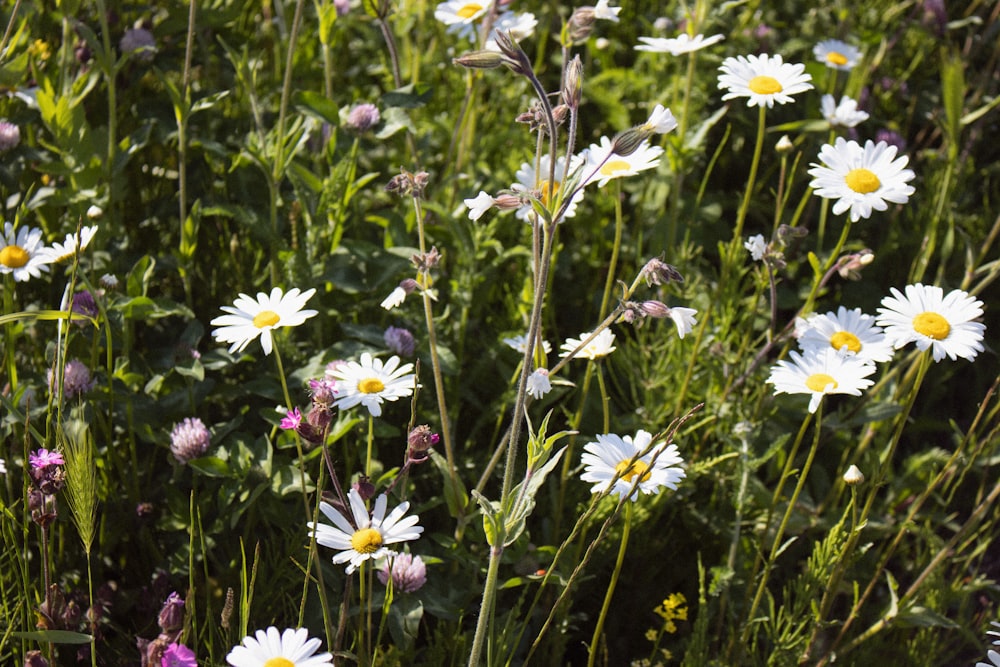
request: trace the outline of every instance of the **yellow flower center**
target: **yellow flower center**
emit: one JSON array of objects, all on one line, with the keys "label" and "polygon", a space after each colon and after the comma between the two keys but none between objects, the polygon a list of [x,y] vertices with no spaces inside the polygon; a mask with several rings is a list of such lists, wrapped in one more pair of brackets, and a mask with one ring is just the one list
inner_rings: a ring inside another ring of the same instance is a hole
[{"label": "yellow flower center", "polygon": [[621,479],[631,484],[636,476],[640,476],[640,482],[645,482],[650,478],[650,474],[648,470],[648,465],[641,461],[636,461],[630,465],[628,460],[618,462],[615,468],[616,473],[620,473]]},{"label": "yellow flower center", "polygon": [[468,19],[474,16],[484,8],[480,5],[475,3],[467,3],[457,10],[456,15],[461,18]]},{"label": "yellow flower center", "polygon": [[295,667],[294,662],[284,657],[277,657],[270,658],[264,662],[263,667]]},{"label": "yellow flower center", "polygon": [[357,382],[357,388],[359,392],[366,394],[374,394],[382,392],[385,388],[384,382],[377,378],[367,378]]},{"label": "yellow flower center", "polygon": [[357,552],[363,554],[368,554],[375,553],[381,547],[383,542],[381,533],[377,530],[373,528],[367,528],[356,531],[351,538],[351,546]]},{"label": "yellow flower center", "polygon": [[935,340],[942,340],[948,337],[951,327],[945,318],[934,312],[927,311],[919,314],[912,320],[913,327],[916,332]]},{"label": "yellow flower center", "polygon": [[863,168],[857,168],[848,172],[845,177],[845,182],[850,189],[861,194],[867,194],[877,190],[881,187],[881,183],[877,176],[870,170]]},{"label": "yellow flower center", "polygon": [[839,350],[846,346],[850,352],[857,353],[861,351],[862,345],[857,336],[852,333],[845,331],[838,331],[831,336],[830,340],[831,346],[835,349]]},{"label": "yellow flower center", "polygon": [[[539,181],[538,189],[541,193],[540,200],[547,208],[550,205],[549,192],[550,181],[546,179]],[[552,194],[553,200],[558,193],[562,182],[556,181],[552,183]]]},{"label": "yellow flower center", "polygon": [[759,75],[754,77],[748,82],[748,86],[751,91],[757,94],[768,95],[779,93],[784,89],[778,80],[772,77],[763,75]]},{"label": "yellow flower center", "polygon": [[19,268],[24,266],[29,261],[30,257],[27,251],[16,245],[8,245],[0,250],[0,265],[12,268]]},{"label": "yellow flower center", "polygon": [[605,176],[613,176],[618,173],[630,170],[631,166],[626,160],[609,160],[600,168],[600,173]]},{"label": "yellow flower center", "polygon": [[828,374],[820,373],[813,373],[805,381],[806,386],[812,391],[826,393],[826,388],[831,385],[832,385],[831,389],[835,389],[838,386],[836,380]]},{"label": "yellow flower center", "polygon": [[269,310],[263,310],[255,316],[252,321],[255,327],[259,328],[263,328],[277,324],[281,318],[276,312]]},{"label": "yellow flower center", "polygon": [[838,66],[845,66],[848,62],[848,58],[844,55],[840,53],[835,51],[830,51],[826,56],[827,62],[833,65]]}]

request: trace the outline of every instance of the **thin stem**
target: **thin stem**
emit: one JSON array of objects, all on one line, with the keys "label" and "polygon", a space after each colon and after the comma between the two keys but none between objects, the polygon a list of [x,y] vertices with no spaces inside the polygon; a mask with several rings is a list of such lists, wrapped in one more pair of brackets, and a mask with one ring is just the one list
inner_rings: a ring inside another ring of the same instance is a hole
[{"label": "thin stem", "polygon": [[588,667],[594,666],[604,625],[616,585],[620,575],[630,534],[630,529],[634,512],[633,503],[629,501],[626,505],[626,515],[618,553],[614,569],[612,574],[592,637],[588,654]]},{"label": "thin stem", "polygon": [[759,108],[758,128],[755,145],[746,188],[738,213],[734,234],[737,247],[742,236],[742,232],[752,193],[754,188],[764,140],[765,130],[766,108],[763,104]]},{"label": "thin stem", "polygon": [[606,278],[605,285],[598,317],[603,318],[606,313],[614,281],[621,245],[623,229],[623,215],[621,199],[621,179],[615,179],[614,199],[615,221],[614,240]]}]

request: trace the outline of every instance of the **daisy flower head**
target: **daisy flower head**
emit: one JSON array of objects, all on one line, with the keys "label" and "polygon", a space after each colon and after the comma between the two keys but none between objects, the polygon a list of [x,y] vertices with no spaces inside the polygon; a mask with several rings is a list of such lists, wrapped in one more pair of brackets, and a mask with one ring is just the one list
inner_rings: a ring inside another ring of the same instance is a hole
[{"label": "daisy flower head", "polygon": [[812,89],[811,76],[805,72],[804,64],[785,63],[780,55],[761,54],[726,58],[720,67],[721,73],[718,78],[718,87],[729,91],[722,97],[723,101],[743,97],[748,98],[747,104],[751,107],[765,105],[770,108],[776,102],[783,104],[794,101],[793,95]]},{"label": "daisy flower head", "polygon": [[663,486],[676,490],[678,482],[685,477],[685,472],[678,465],[684,462],[679,455],[676,445],[664,443],[650,448],[653,436],[645,430],[639,430],[634,438],[627,435],[623,437],[613,434],[597,435],[597,440],[586,445],[581,460],[585,467],[580,480],[594,483],[591,489],[592,493],[601,493],[606,491],[619,497],[637,501],[639,491],[646,495],[656,493]]},{"label": "daisy flower head", "polygon": [[326,372],[329,377],[335,380],[337,397],[333,404],[341,410],[363,405],[373,417],[381,416],[383,401],[394,401],[412,394],[415,382],[415,376],[412,372],[414,364],[408,363],[400,365],[400,358],[394,355],[384,362],[368,353],[363,353],[359,362],[350,361]]},{"label": "daisy flower head", "polygon": [[57,263],[72,258],[78,253],[86,249],[98,230],[98,226],[87,226],[80,229],[79,236],[77,233],[67,234],[64,241],[61,243],[57,242],[43,251],[49,258],[50,263]]},{"label": "daisy flower head", "polygon": [[[523,354],[526,350],[527,342],[527,334],[522,334],[517,336],[505,338],[501,341],[509,347]],[[551,352],[551,346],[548,341],[542,340],[542,349],[547,354]]]},{"label": "daisy flower head", "polygon": [[448,0],[438,4],[435,9],[434,14],[435,19],[447,25],[447,32],[471,39],[475,38],[475,23],[483,16],[491,6],[491,2],[487,0],[478,1],[474,0]]},{"label": "daisy flower head", "polygon": [[316,291],[312,288],[302,293],[298,288],[294,288],[285,293],[278,287],[274,287],[270,293],[258,292],[256,299],[246,294],[241,293],[232,306],[222,306],[222,310],[228,314],[212,319],[211,324],[219,327],[212,332],[213,337],[221,343],[231,343],[230,352],[241,352],[254,340],[259,336],[265,355],[270,355],[273,346],[272,331],[284,327],[295,327],[317,314],[316,310],[303,310],[303,306]]},{"label": "daisy flower head", "polygon": [[650,146],[647,141],[643,141],[635,151],[626,156],[615,154],[613,142],[607,136],[602,136],[599,144],[591,144],[589,148],[582,152],[581,157],[584,162],[583,171],[587,180],[583,184],[597,183],[598,187],[603,188],[610,180],[637,174],[641,171],[656,168],[664,151],[660,146]]},{"label": "daisy flower head", "polygon": [[856,356],[860,359],[872,362],[888,362],[893,356],[892,345],[880,327],[876,325],[874,317],[863,313],[860,308],[848,309],[841,305],[837,311],[811,317],[807,320],[807,326],[799,338],[799,346],[805,351],[817,351],[829,348],[837,350],[844,354]]},{"label": "daisy flower head", "polygon": [[3,234],[0,238],[0,274],[12,274],[15,282],[23,282],[40,276],[42,272],[48,272],[48,265],[52,260],[48,253],[48,249],[43,246],[41,241],[42,233],[41,229],[23,226],[16,230],[11,222],[5,222]]},{"label": "daisy flower head", "polygon": [[862,56],[862,52],[857,48],[840,40],[832,39],[822,41],[814,46],[813,53],[817,60],[830,68],[847,72],[857,65]]},{"label": "daisy flower head", "polygon": [[[540,202],[553,213],[554,204],[561,199],[561,189],[568,176],[572,173],[574,165],[568,170],[565,157],[558,157],[555,164],[555,182],[551,184],[552,194],[551,202],[549,196],[550,185],[549,180],[551,158],[547,153],[539,161],[539,168],[537,173],[532,163],[524,162],[515,174],[518,183],[512,185],[512,191],[533,192],[538,194]],[[583,191],[581,187],[574,195],[567,207],[563,217],[568,218],[575,216],[577,205],[583,198]],[[534,210],[529,204],[517,209],[516,216],[519,220],[530,221],[530,216],[534,216]]]},{"label": "daisy flower head", "polygon": [[863,147],[853,140],[849,141],[839,136],[834,145],[826,144],[822,147],[819,156],[821,163],[812,165],[808,172],[813,178],[809,185],[819,197],[836,200],[832,210],[837,215],[849,211],[851,222],[869,218],[872,210],[885,211],[888,207],[887,202],[902,204],[906,203],[915,190],[908,183],[916,176],[912,170],[905,168],[908,162],[907,155],[896,158],[897,148],[883,142],[875,143],[868,139]]},{"label": "daisy flower head", "polygon": [[361,496],[354,487],[348,492],[348,497],[354,525],[329,503],[321,502],[320,509],[333,524],[307,522],[308,529],[315,530],[317,543],[339,551],[331,560],[336,565],[347,563],[346,573],[351,574],[366,560],[378,560],[397,556],[397,552],[386,547],[389,545],[418,539],[424,528],[418,525],[419,516],[404,516],[409,508],[409,502],[403,501],[386,516],[387,497],[384,493],[377,497],[370,515]]},{"label": "daisy flower head", "polygon": [[508,34],[517,43],[533,35],[538,22],[533,13],[516,13],[512,11],[506,11],[498,16],[484,46],[486,50],[499,52],[501,50],[497,42],[497,33]]},{"label": "daisy flower head", "polygon": [[869,118],[869,114],[858,110],[858,102],[847,96],[843,96],[838,104],[831,94],[824,94],[821,99],[821,111],[824,118],[833,126],[838,126],[852,128]]},{"label": "daisy flower head", "polygon": [[976,663],[975,667],[1000,667],[1000,652],[990,649],[987,652],[987,657],[990,662],[984,662],[980,661]]},{"label": "daisy flower head", "polygon": [[823,397],[828,394],[848,394],[860,397],[862,390],[874,384],[867,377],[876,371],[876,367],[872,363],[860,359],[855,356],[846,356],[831,347],[820,350],[807,352],[803,356],[794,351],[790,352],[791,361],[781,360],[772,368],[766,383],[774,384],[774,393],[807,394],[811,396],[808,411],[815,414]]},{"label": "daisy flower head", "polygon": [[[613,345],[616,335],[609,329],[605,327],[574,356],[591,360],[609,355],[617,348]],[[559,357],[567,357],[592,335],[592,332],[585,332],[578,338],[567,338],[560,348],[562,352]]]},{"label": "daisy flower head", "polygon": [[673,56],[678,56],[683,54],[697,51],[712,45],[723,40],[724,36],[720,34],[713,35],[707,38],[700,34],[692,37],[685,32],[674,38],[660,38],[640,36],[638,40],[644,44],[634,46],[635,50],[662,53],[669,53]]},{"label": "daisy flower head", "polygon": [[309,638],[306,628],[286,629],[280,633],[276,627],[272,626],[264,630],[257,630],[254,636],[245,636],[240,645],[233,648],[227,656],[226,661],[234,667],[318,667],[333,666],[332,655],[328,652],[316,653],[323,643],[317,638]]},{"label": "daisy flower head", "polygon": [[885,328],[885,334],[897,350],[912,341],[922,351],[931,348],[935,363],[946,356],[955,361],[959,357],[972,361],[984,348],[982,343],[985,325],[974,320],[983,315],[983,302],[957,288],[945,295],[942,288],[918,283],[904,287],[904,293],[891,287],[892,295],[882,299],[877,324]]}]

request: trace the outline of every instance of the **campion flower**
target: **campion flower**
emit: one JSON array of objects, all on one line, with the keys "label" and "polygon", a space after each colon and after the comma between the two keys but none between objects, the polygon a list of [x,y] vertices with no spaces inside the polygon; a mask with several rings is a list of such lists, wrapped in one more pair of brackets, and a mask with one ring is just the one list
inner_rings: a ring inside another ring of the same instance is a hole
[{"label": "campion flower", "polygon": [[876,144],[869,139],[863,147],[854,141],[837,138],[834,145],[825,144],[821,149],[819,157],[822,164],[813,164],[808,173],[815,178],[809,183],[819,197],[836,200],[832,210],[837,215],[849,211],[851,222],[870,217],[872,210],[885,211],[889,207],[886,202],[905,204],[915,188],[906,184],[915,177],[914,171],[905,168],[908,162],[907,156],[896,157],[896,148],[883,142]]},{"label": "campion flower", "polygon": [[526,390],[529,395],[536,399],[540,399],[550,391],[552,387],[550,382],[548,369],[542,368],[538,368],[527,378],[527,386]]},{"label": "campion flower", "polygon": [[[513,337],[504,338],[502,342],[511,348],[523,354],[525,352],[527,343],[527,334],[523,334]],[[547,354],[551,352],[551,346],[548,341],[542,340],[542,349]]]},{"label": "campion flower", "polygon": [[393,558],[388,559],[377,572],[378,579],[383,585],[387,585],[391,578],[393,588],[395,592],[409,593],[414,592],[422,587],[426,582],[426,566],[419,555],[415,557],[408,553],[400,553]]},{"label": "campion flower", "polygon": [[383,309],[390,310],[399,306],[404,302],[406,297],[416,289],[417,285],[416,281],[412,279],[404,279],[380,304]]},{"label": "campion flower", "polygon": [[[676,491],[678,482],[685,477],[685,472],[677,466],[683,462],[675,445],[664,442],[651,448],[652,435],[644,430],[639,430],[634,437],[627,435],[623,437],[613,434],[597,435],[597,440],[586,445],[581,460],[585,467],[580,480],[595,483],[591,488],[592,493],[608,492],[622,498],[628,497],[633,502],[637,500],[639,492],[647,495],[655,493],[665,486]],[[632,490],[638,478],[638,485]]]},{"label": "campion flower", "polygon": [[0,474],[6,474],[7,470],[6,471],[5,461],[2,459],[0,459]]},{"label": "campion flower", "polygon": [[195,653],[189,648],[183,644],[175,643],[167,647],[163,654],[162,659],[161,667],[197,667],[197,662]]},{"label": "campion flower", "polygon": [[639,148],[627,156],[616,155],[613,151],[613,143],[607,136],[602,136],[599,144],[592,144],[581,153],[583,174],[586,179],[584,185],[596,182],[599,188],[603,188],[610,180],[637,174],[641,171],[655,168],[659,163],[660,157],[664,151],[660,146],[650,146],[648,142],[644,141],[640,144]]},{"label": "campion flower", "polygon": [[858,110],[858,102],[847,96],[843,96],[838,104],[832,94],[824,94],[821,99],[821,111],[823,116],[831,125],[852,128],[869,118],[869,114]]},{"label": "campion flower", "polygon": [[[576,354],[574,358],[583,358],[593,360],[608,355],[617,348],[613,345],[616,335],[608,328],[602,330]],[[562,350],[561,357],[568,357],[585,340],[590,337],[592,332],[585,332],[578,338],[567,338],[560,348]]]},{"label": "campion flower", "polygon": [[744,243],[744,247],[750,252],[753,261],[760,261],[763,259],[767,249],[767,242],[762,234],[758,234],[748,238],[748,240]]},{"label": "campion flower", "polygon": [[292,407],[280,421],[279,426],[284,430],[293,430],[299,427],[303,419],[302,415],[298,407]]},{"label": "campion flower", "polygon": [[855,47],[840,40],[832,39],[822,41],[814,46],[813,53],[816,59],[828,67],[847,72],[857,65],[862,56],[862,52]]},{"label": "campion flower", "polygon": [[660,38],[640,36],[638,40],[644,44],[635,46],[635,50],[662,53],[669,53],[674,56],[697,51],[712,45],[723,40],[724,36],[720,34],[713,35],[707,38],[700,34],[692,37],[685,32],[674,38]]},{"label": "campion flower", "polygon": [[79,234],[75,233],[67,234],[64,241],[54,243],[51,247],[44,249],[44,253],[48,256],[51,263],[57,263],[72,258],[78,253],[86,249],[98,230],[98,226],[81,227]]},{"label": "campion flower", "polygon": [[823,397],[828,394],[845,394],[860,396],[863,390],[872,385],[873,381],[866,378],[875,372],[876,368],[872,363],[853,356],[846,356],[830,346],[820,350],[806,352],[803,356],[794,351],[790,352],[791,361],[781,360],[772,368],[767,383],[774,385],[774,394],[810,394],[810,400],[808,411],[815,414]]},{"label": "campion flower", "polygon": [[234,303],[234,307],[224,306],[220,309],[229,314],[212,319],[211,324],[220,327],[214,330],[212,336],[220,342],[231,343],[230,352],[241,352],[254,340],[259,336],[265,355],[270,355],[273,346],[272,331],[279,328],[300,326],[306,319],[316,316],[317,310],[301,310],[315,292],[312,288],[303,293],[296,287],[285,293],[278,287],[274,287],[270,294],[259,292],[256,299],[241,293]]},{"label": "campion flower", "polygon": [[309,638],[306,628],[286,629],[280,633],[276,627],[272,626],[264,630],[257,630],[254,636],[244,637],[240,645],[233,648],[227,656],[226,661],[234,667],[333,667],[332,656],[329,652],[316,653],[323,643],[317,638]]},{"label": "campion flower", "polygon": [[463,199],[465,207],[469,208],[469,218],[475,222],[491,208],[492,208],[496,200],[485,191],[480,191],[478,195],[474,198]]},{"label": "campion flower", "polygon": [[659,104],[656,104],[648,119],[640,128],[646,131],[652,132],[656,134],[666,134],[677,128],[678,124],[670,109],[666,108]]},{"label": "campion flower", "polygon": [[776,102],[783,104],[794,101],[793,95],[812,89],[811,76],[804,72],[805,68],[803,64],[784,63],[780,55],[761,54],[726,58],[719,69],[722,73],[718,76],[718,87],[729,91],[722,97],[723,101],[746,96],[748,106],[765,105],[770,108]]},{"label": "campion flower", "polygon": [[307,522],[309,530],[315,530],[317,544],[341,551],[331,559],[334,564],[347,563],[346,573],[350,575],[365,561],[398,556],[396,551],[389,549],[387,545],[416,540],[421,534],[424,528],[418,525],[419,518],[415,515],[404,517],[409,508],[409,502],[403,501],[386,516],[387,497],[384,493],[377,497],[370,515],[360,494],[353,488],[347,493],[353,518],[353,525],[336,509],[324,501],[319,506],[323,514],[332,522],[333,526],[322,523]]},{"label": "campion flower", "polygon": [[679,338],[683,339],[686,334],[690,332],[697,323],[695,317],[697,310],[689,308],[676,306],[669,308],[668,315],[674,322]]},{"label": "campion flower", "polygon": [[[93,389],[96,385],[96,380],[93,380],[90,370],[83,362],[77,359],[68,360],[63,369],[63,396],[68,399],[76,397]],[[49,369],[48,377],[49,390],[52,391],[56,384],[56,375],[53,369]]]},{"label": "campion flower", "polygon": [[607,20],[614,22],[619,22],[618,14],[622,11],[622,7],[609,7],[609,0],[599,0],[594,7],[594,19]]},{"label": "campion flower", "polygon": [[372,416],[377,417],[381,415],[383,401],[394,401],[412,394],[415,382],[415,375],[411,372],[414,365],[409,363],[401,365],[399,356],[393,356],[384,362],[368,353],[363,353],[359,362],[350,361],[333,370],[328,370],[327,375],[336,381],[337,398],[333,405],[342,410],[351,408],[360,404],[367,408]]},{"label": "campion flower", "polygon": [[65,465],[65,460],[61,453],[57,451],[42,448],[30,453],[29,454],[29,465],[32,470],[40,470],[54,466],[58,466]]},{"label": "campion flower", "polygon": [[921,351],[931,348],[934,361],[939,361],[946,356],[955,361],[959,356],[971,361],[984,349],[982,342],[986,325],[973,321],[983,315],[983,302],[957,288],[945,295],[941,287],[917,283],[904,288],[905,294],[894,288],[890,289],[892,295],[882,299],[877,324],[885,328],[885,334],[897,350],[913,341]]},{"label": "campion flower", "polygon": [[13,224],[9,222],[4,222],[4,234],[0,238],[0,274],[12,274],[15,282],[23,282],[33,278],[40,277],[41,273],[48,271],[48,265],[52,261],[41,241],[42,233],[41,229],[23,226],[15,231]]},{"label": "campion flower", "polygon": [[860,308],[848,309],[841,305],[837,311],[813,315],[807,319],[807,326],[799,338],[799,346],[805,351],[816,351],[831,348],[869,362],[888,362],[893,356],[892,345],[880,327],[876,325],[874,317],[863,313]]},{"label": "campion flower", "polygon": [[171,443],[170,448],[173,455],[178,462],[184,464],[205,454],[210,446],[211,434],[209,430],[199,418],[186,418],[174,426],[171,432]]},{"label": "campion flower", "polygon": [[[548,199],[549,186],[548,182],[551,160],[547,153],[540,158],[537,174],[532,163],[524,162],[515,174],[518,183],[512,185],[512,190],[524,192],[534,192],[544,206],[554,213],[551,207],[554,202]],[[560,156],[556,161],[555,172],[555,181],[552,188],[552,196],[554,200],[559,199],[560,189],[567,174],[565,157]],[[583,199],[583,190],[579,189],[574,195],[567,207],[563,217],[568,218],[575,216],[577,204]],[[516,215],[518,219],[529,221],[534,212],[530,205],[526,205],[517,210]],[[573,171],[571,167],[569,174]]]}]

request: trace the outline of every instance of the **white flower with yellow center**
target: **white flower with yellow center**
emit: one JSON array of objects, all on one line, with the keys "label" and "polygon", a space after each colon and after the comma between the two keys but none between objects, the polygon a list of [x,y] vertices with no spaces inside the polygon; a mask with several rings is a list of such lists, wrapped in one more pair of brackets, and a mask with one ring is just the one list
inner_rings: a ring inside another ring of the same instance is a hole
[{"label": "white flower with yellow center", "polygon": [[227,656],[226,661],[234,667],[325,667],[333,665],[331,653],[316,653],[323,643],[319,638],[309,638],[306,628],[286,629],[280,633],[275,626],[262,630],[257,630],[254,636],[248,636],[243,639],[241,645],[234,647]]},{"label": "white flower with yellow center", "polygon": [[822,164],[813,164],[808,173],[815,178],[809,183],[819,197],[836,200],[832,210],[837,215],[849,211],[851,222],[870,217],[872,210],[885,211],[888,207],[887,202],[902,204],[906,203],[915,190],[907,183],[915,177],[914,171],[906,168],[909,159],[905,156],[896,158],[897,148],[881,141],[876,144],[869,139],[862,148],[856,141],[837,138],[834,145],[825,144],[818,155]]},{"label": "white flower with yellow center", "polygon": [[[517,183],[512,186],[512,190],[523,192],[532,192],[538,195],[540,201],[551,213],[555,214],[554,204],[562,198],[561,189],[565,180],[573,171],[566,168],[566,161],[564,157],[557,158],[554,173],[554,181],[551,185],[551,200],[549,195],[550,187],[549,178],[551,161],[549,155],[543,155],[539,161],[539,166],[537,173],[532,163],[523,163],[515,175]],[[574,195],[567,207],[563,217],[569,218],[574,216],[578,202],[584,197],[582,187]],[[528,222],[535,213],[529,204],[518,209],[516,213],[517,218]]]},{"label": "white flower with yellow center", "polygon": [[270,355],[273,345],[272,331],[284,327],[295,327],[317,314],[316,310],[301,310],[315,292],[315,288],[300,293],[299,288],[294,288],[283,294],[282,288],[274,287],[269,295],[260,291],[255,299],[247,294],[241,293],[232,306],[224,306],[220,308],[228,314],[212,319],[211,324],[220,327],[211,333],[218,342],[231,343],[230,352],[241,352],[254,340],[259,336],[265,355]]},{"label": "white flower with yellow center", "polygon": [[596,182],[601,189],[611,180],[637,174],[641,171],[655,168],[659,163],[660,157],[664,151],[661,147],[649,145],[648,141],[643,141],[636,150],[627,156],[623,156],[613,153],[613,143],[607,136],[602,136],[599,144],[593,144],[581,153],[580,157],[583,164],[582,168],[585,179],[584,185]]},{"label": "white flower with yellow center", "polygon": [[[602,330],[577,353],[574,358],[583,358],[593,360],[608,355],[617,348],[613,345],[616,335],[608,328]],[[568,338],[561,346],[561,357],[567,357],[571,354],[586,340],[591,336],[592,332],[585,332],[578,338]]]},{"label": "white flower with yellow center", "polygon": [[840,40],[832,39],[822,41],[814,46],[813,53],[816,59],[828,67],[839,70],[848,71],[857,65],[862,56],[862,52],[857,48]]},{"label": "white flower with yellow center", "polygon": [[774,394],[807,394],[811,396],[808,411],[815,414],[823,397],[828,394],[845,394],[860,396],[863,389],[872,385],[874,381],[865,379],[876,370],[874,364],[856,357],[844,355],[830,346],[820,350],[806,352],[803,356],[794,351],[790,352],[791,361],[781,360],[772,368],[767,382],[774,385]]},{"label": "white flower with yellow center", "polygon": [[674,38],[660,38],[640,36],[639,41],[645,44],[634,46],[635,50],[661,53],[665,52],[675,56],[700,50],[723,40],[724,36],[720,34],[713,35],[707,38],[700,34],[692,37],[685,32]]},{"label": "white flower with yellow center", "polygon": [[497,33],[509,34],[515,42],[519,42],[533,35],[538,22],[533,13],[516,13],[512,11],[506,11],[498,16],[484,46],[486,50],[496,51],[500,50],[496,40]]},{"label": "white flower with yellow center", "polygon": [[[503,342],[508,346],[522,354],[526,351],[527,339],[527,334],[523,334],[513,337],[504,338],[502,342]],[[547,354],[551,352],[551,346],[549,342],[543,339],[542,342],[542,349]]]},{"label": "white flower with yellow center", "polygon": [[821,99],[821,112],[825,119],[833,126],[839,126],[852,128],[869,118],[869,114],[858,110],[858,102],[847,96],[843,96],[838,104],[833,95],[824,94]]},{"label": "white flower with yellow center", "polygon": [[770,108],[776,102],[783,104],[794,101],[793,95],[812,89],[811,76],[804,72],[805,68],[803,64],[784,63],[780,55],[761,54],[726,58],[719,69],[723,73],[718,76],[718,87],[729,91],[722,97],[723,101],[743,97],[748,98],[747,104],[751,107],[765,105]]},{"label": "white flower with yellow center", "polygon": [[447,32],[474,39],[476,31],[475,22],[482,17],[490,7],[492,3],[487,0],[476,1],[472,0],[448,0],[437,5],[434,12],[435,19],[447,25]]},{"label": "white flower with yellow center", "polygon": [[904,287],[905,294],[891,287],[892,296],[883,298],[877,323],[884,328],[887,337],[897,349],[913,341],[921,351],[931,348],[934,361],[939,361],[947,356],[954,361],[959,357],[972,361],[984,348],[982,343],[985,325],[974,321],[983,315],[983,302],[957,288],[945,295],[941,287],[927,286],[918,283]]},{"label": "white flower with yellow center", "polygon": [[810,317],[807,321],[807,328],[803,331],[799,340],[800,347],[805,351],[817,351],[829,348],[837,349],[844,354],[856,356],[860,359],[872,362],[888,362],[893,356],[892,345],[881,328],[877,325],[873,316],[863,313],[860,308],[849,310],[842,306],[836,311]]},{"label": "white flower with yellow center", "polygon": [[77,233],[67,234],[63,243],[56,242],[44,251],[50,258],[50,262],[55,263],[69,259],[86,249],[98,230],[98,226],[87,226],[80,229],[79,236]]},{"label": "white flower with yellow center", "polygon": [[685,473],[678,465],[683,463],[676,446],[665,442],[652,446],[652,435],[644,430],[639,430],[635,437],[612,434],[597,435],[597,441],[586,444],[581,459],[585,469],[581,476],[581,480],[594,483],[591,489],[592,493],[608,492],[622,498],[627,497],[634,502],[638,499],[638,493],[654,494],[664,487],[676,490],[678,482],[685,477]]},{"label": "white flower with yellow center", "polygon": [[384,493],[377,497],[370,516],[360,495],[353,487],[348,494],[349,503],[353,519],[353,524],[335,508],[326,502],[321,502],[320,510],[335,525],[307,522],[308,529],[315,530],[316,542],[321,545],[341,552],[332,557],[332,562],[337,565],[347,563],[346,574],[351,574],[366,560],[377,560],[396,556],[397,552],[386,547],[389,545],[414,540],[420,536],[424,529],[418,525],[419,516],[404,517],[409,508],[409,502],[403,501],[386,516],[387,497]]},{"label": "white flower with yellow center", "polygon": [[16,232],[12,223],[6,222],[4,226],[4,232],[0,239],[0,274],[12,274],[15,282],[23,282],[33,278],[40,277],[41,273],[48,271],[48,265],[52,261],[47,248],[43,247],[41,242],[42,230],[37,228],[20,227]]},{"label": "white flower with yellow center", "polygon": [[383,401],[394,401],[411,395],[414,389],[415,377],[412,372],[413,364],[408,363],[401,365],[399,356],[393,356],[384,362],[368,353],[363,353],[359,362],[350,361],[326,372],[326,376],[336,381],[337,398],[333,405],[343,410],[351,408],[360,404],[367,408],[372,416],[377,417],[381,415]]}]

